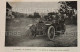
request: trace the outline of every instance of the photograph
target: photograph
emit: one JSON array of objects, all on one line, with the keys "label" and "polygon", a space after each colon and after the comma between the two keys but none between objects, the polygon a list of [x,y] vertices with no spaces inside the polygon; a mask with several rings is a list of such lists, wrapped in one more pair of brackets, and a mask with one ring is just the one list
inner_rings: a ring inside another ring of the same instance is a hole
[{"label": "photograph", "polygon": [[77,18],[77,13],[78,15],[77,10],[78,10],[77,7],[77,1],[62,1],[46,2],[13,2],[9,1],[9,3],[7,0],[6,5],[5,11],[6,9],[5,16],[5,47],[77,47],[78,45],[78,37],[77,24],[78,26],[77,21],[78,21]]}]

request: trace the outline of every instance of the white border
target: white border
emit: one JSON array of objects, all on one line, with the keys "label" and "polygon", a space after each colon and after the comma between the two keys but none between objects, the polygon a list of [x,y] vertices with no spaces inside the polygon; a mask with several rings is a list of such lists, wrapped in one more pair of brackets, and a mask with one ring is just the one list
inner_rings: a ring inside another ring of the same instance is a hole
[{"label": "white border", "polygon": [[[5,18],[6,18],[5,11],[6,11],[6,1],[10,1],[10,2],[13,1],[13,2],[55,2],[55,1],[69,1],[69,0],[1,0],[1,2],[0,2],[0,52],[59,52],[59,51],[50,51],[50,50],[66,50],[66,51],[60,51],[60,52],[79,52],[80,51],[79,49],[80,49],[80,41],[79,40],[80,40],[80,35],[79,35],[80,33],[79,33],[79,30],[80,28],[79,28],[79,25],[80,23],[79,23],[80,21],[79,20],[80,9],[79,8],[80,8],[79,6],[80,5],[80,1],[79,0],[77,0],[78,3],[78,10],[77,11],[78,11],[78,28],[77,29],[78,29],[78,47],[5,47]],[[32,50],[23,50],[23,49],[32,49]],[[40,51],[40,50],[44,49],[45,51]],[[21,49],[21,50],[15,50],[15,49]],[[73,1],[73,0],[70,0],[70,1]],[[33,50],[36,49],[36,51]],[[74,0],[75,2],[76,0]],[[47,51],[46,51],[47,50]],[[69,51],[68,51],[69,50]]]}]

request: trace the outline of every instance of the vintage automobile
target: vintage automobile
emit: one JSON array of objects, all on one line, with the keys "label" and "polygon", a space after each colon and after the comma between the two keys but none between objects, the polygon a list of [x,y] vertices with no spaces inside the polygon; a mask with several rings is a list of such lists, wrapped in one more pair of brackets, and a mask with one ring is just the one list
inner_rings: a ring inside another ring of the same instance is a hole
[{"label": "vintage automobile", "polygon": [[63,34],[65,31],[65,24],[60,22],[59,18],[61,18],[55,14],[49,13],[49,14],[45,16],[40,18],[40,20],[37,24],[33,24],[30,28],[31,29],[32,37],[35,38],[37,34],[38,35],[47,35],[48,39],[53,41],[55,37],[55,35],[56,35],[62,32]]}]

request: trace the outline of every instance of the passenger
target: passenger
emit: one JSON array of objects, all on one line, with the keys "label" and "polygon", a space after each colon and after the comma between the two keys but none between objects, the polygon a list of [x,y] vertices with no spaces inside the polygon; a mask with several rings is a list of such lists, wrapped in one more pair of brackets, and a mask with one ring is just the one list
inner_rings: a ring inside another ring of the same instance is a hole
[{"label": "passenger", "polygon": [[59,17],[60,15],[59,20],[60,27],[63,31],[64,30],[63,26],[64,28],[65,19],[64,14],[60,14]]}]

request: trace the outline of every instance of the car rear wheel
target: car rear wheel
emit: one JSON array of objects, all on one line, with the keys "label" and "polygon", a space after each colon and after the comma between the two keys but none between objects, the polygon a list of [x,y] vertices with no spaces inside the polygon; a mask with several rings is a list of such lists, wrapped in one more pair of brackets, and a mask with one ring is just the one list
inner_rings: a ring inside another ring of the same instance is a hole
[{"label": "car rear wheel", "polygon": [[52,26],[51,25],[48,29],[48,36],[49,40],[54,40],[55,34],[55,28]]},{"label": "car rear wheel", "polygon": [[36,36],[35,32],[32,32],[32,38],[35,38]]},{"label": "car rear wheel", "polygon": [[33,24],[30,28],[31,33],[31,37],[34,38],[36,37],[36,29],[34,25]]},{"label": "car rear wheel", "polygon": [[64,24],[62,32],[64,34],[66,30],[66,25]]}]

